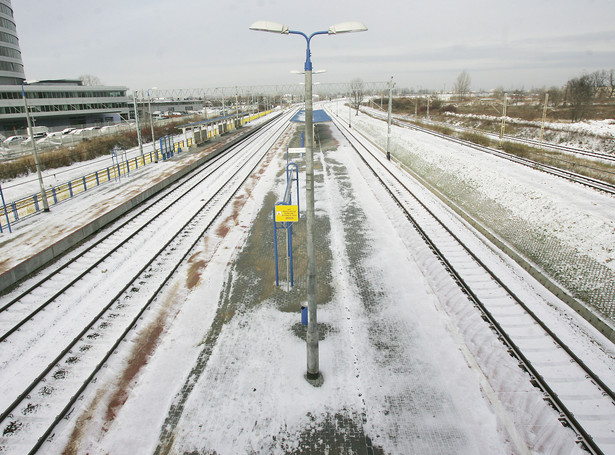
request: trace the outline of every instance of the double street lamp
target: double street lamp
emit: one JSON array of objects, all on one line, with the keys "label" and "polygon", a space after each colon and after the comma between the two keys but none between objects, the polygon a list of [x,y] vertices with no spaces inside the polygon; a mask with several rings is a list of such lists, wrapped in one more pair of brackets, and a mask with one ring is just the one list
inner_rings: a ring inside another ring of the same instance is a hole
[{"label": "double street lamp", "polygon": [[312,67],[310,45],[311,39],[317,35],[332,35],[355,32],[366,31],[367,27],[359,22],[345,22],[331,26],[327,31],[318,31],[308,35],[300,31],[290,30],[288,26],[274,22],[264,21],[257,21],[250,26],[250,30],[261,31],[282,34],[294,34],[303,36],[306,40],[305,81],[305,122],[306,176],[306,195],[307,265],[308,269],[307,286],[308,319],[307,342],[307,370],[306,379],[313,384],[318,385],[323,381],[319,368],[319,358],[318,345],[319,339],[317,319],[316,281],[316,270],[314,242],[314,179],[313,144],[313,113],[312,90]]}]

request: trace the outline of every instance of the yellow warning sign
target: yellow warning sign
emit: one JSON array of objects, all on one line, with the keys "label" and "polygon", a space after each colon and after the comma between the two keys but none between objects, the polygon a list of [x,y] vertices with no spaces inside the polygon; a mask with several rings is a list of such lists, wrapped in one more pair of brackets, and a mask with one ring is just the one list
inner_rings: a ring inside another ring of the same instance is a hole
[{"label": "yellow warning sign", "polygon": [[298,222],[299,217],[298,214],[298,205],[275,205],[275,222]]}]

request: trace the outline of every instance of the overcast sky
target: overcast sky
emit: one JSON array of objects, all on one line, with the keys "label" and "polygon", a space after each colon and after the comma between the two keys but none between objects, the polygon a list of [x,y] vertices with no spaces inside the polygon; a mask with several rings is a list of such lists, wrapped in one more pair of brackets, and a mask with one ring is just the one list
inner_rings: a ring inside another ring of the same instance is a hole
[{"label": "overcast sky", "polygon": [[312,0],[308,1],[282,0],[12,0],[27,79],[75,78],[83,74],[94,74],[106,85],[122,85],[132,89],[163,88],[204,88],[299,83],[302,76],[290,74],[290,70],[302,70],[305,59],[305,40],[299,36],[250,31],[249,26],[256,20],[275,21],[309,34],[337,23],[351,20],[366,23],[368,32],[335,36],[316,36],[311,43],[314,70],[327,69],[326,73],[313,77],[320,82],[347,82],[355,77],[370,81],[387,81],[393,75],[398,87],[442,90],[451,88],[460,72],[464,70],[471,76],[473,90],[501,87],[508,89],[563,85],[570,78],[599,69],[615,69],[615,0]]}]

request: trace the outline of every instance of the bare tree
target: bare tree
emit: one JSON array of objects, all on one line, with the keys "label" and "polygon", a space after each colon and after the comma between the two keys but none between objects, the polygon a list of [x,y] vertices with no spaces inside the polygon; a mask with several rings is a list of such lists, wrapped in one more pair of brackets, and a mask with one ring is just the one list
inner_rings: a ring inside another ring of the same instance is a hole
[{"label": "bare tree", "polygon": [[566,97],[571,105],[571,120],[574,122],[581,121],[587,110],[587,107],[594,95],[594,85],[592,79],[589,75],[585,74],[580,77],[569,80],[566,86]]},{"label": "bare tree", "polygon": [[562,91],[559,87],[553,86],[546,92],[549,94],[549,101],[555,108],[562,101],[563,95]]},{"label": "bare tree", "polygon": [[605,70],[598,70],[593,72],[588,75],[590,80],[593,93],[594,96],[597,96],[601,90],[606,85],[607,73]]},{"label": "bare tree", "polygon": [[503,98],[505,93],[504,87],[500,85],[495,89],[492,91],[494,98],[498,99],[498,100]]},{"label": "bare tree", "polygon": [[464,69],[458,76],[456,81],[454,85],[454,92],[458,94],[459,98],[463,98],[470,92],[471,84],[471,79],[468,73]]},{"label": "bare tree", "polygon": [[83,85],[90,86],[98,86],[103,85],[101,80],[96,76],[89,74],[85,74],[78,77],[83,83]]},{"label": "bare tree", "polygon": [[613,69],[612,69],[607,72],[606,73],[606,86],[609,91],[609,98],[613,97],[615,90],[615,73]]},{"label": "bare tree", "polygon": [[360,106],[363,101],[364,97],[364,85],[363,80],[359,78],[355,78],[350,82],[351,98],[351,102],[352,106],[356,109],[356,115],[359,116],[359,110]]}]

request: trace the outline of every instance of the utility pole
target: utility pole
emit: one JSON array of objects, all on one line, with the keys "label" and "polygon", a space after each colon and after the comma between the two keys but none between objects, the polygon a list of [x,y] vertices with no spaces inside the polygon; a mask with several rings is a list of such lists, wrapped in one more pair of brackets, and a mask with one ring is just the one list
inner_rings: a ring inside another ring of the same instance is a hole
[{"label": "utility pole", "polygon": [[141,132],[139,119],[137,102],[136,99],[136,91],[133,91],[133,102],[135,113],[136,126],[138,139],[139,149],[142,157],[144,153],[143,150]]},{"label": "utility pole", "polygon": [[239,108],[238,97],[237,86],[234,88],[236,89],[235,98],[235,119],[235,123],[239,117]]},{"label": "utility pole", "polygon": [[153,115],[151,105],[151,99],[150,91],[149,89],[147,93],[148,93],[148,105],[150,117],[150,123],[153,149],[155,158],[154,162],[158,164],[158,155],[155,142],[155,136],[153,119]]},{"label": "utility pole", "polygon": [[542,118],[540,136],[540,146],[541,150],[543,148],[542,144],[543,142],[544,126],[546,118],[548,104],[549,92],[545,93],[545,98]]},{"label": "utility pole", "polygon": [[32,144],[35,163],[41,193],[41,197],[43,206],[43,211],[49,212],[49,207],[46,193],[43,182],[40,163],[37,150],[36,143],[34,139],[29,110],[26,97],[24,86],[26,83],[25,81],[22,85],[22,92],[24,103],[25,111],[29,133],[30,140]]},{"label": "utility pole", "polygon": [[391,134],[392,100],[392,89],[394,84],[393,83],[393,78],[392,75],[389,84],[389,92],[388,115],[388,120],[387,143],[387,149],[386,155],[387,153],[387,160],[390,160],[390,144]]},{"label": "utility pole", "polygon": [[352,108],[351,105],[351,101],[350,94],[348,100],[349,112],[349,116],[348,123],[350,129],[351,127],[351,112]]},{"label": "utility pole", "polygon": [[500,148],[503,148],[503,141],[505,133],[505,124],[507,105],[507,96],[505,92],[504,96],[503,105],[503,109],[501,122],[500,139]]}]

